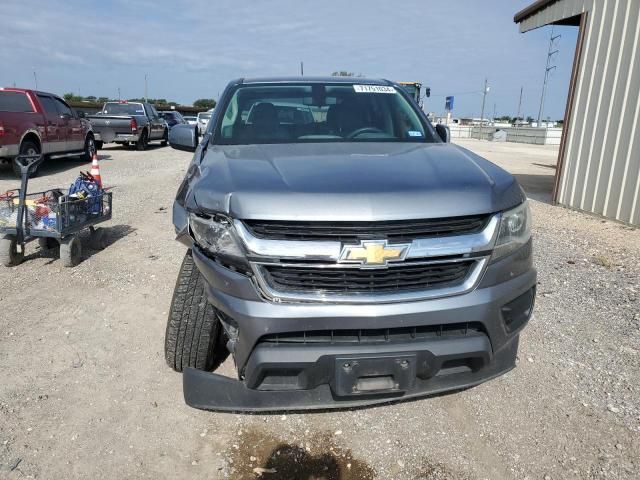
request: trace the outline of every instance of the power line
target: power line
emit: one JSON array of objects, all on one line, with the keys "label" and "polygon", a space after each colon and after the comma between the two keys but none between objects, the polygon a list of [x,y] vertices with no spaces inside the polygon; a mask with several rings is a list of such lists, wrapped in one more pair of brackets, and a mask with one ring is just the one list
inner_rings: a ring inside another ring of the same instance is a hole
[{"label": "power line", "polygon": [[483,91],[471,91],[467,92],[455,93],[450,93],[445,95],[441,94],[437,95],[431,94],[431,97],[442,97],[444,98],[450,96],[460,96],[465,95],[478,94],[482,95]]},{"label": "power line", "polygon": [[547,56],[543,86],[540,105],[538,117],[537,122],[539,128],[541,124],[541,119],[543,115],[544,105],[548,83],[549,73],[558,67],[555,65],[551,65],[552,60],[554,55],[555,55],[560,51],[557,49],[553,50],[555,41],[562,37],[560,35],[554,36],[554,27],[552,27]]},{"label": "power line", "polygon": [[490,90],[490,88],[488,84],[488,79],[485,79],[484,87],[483,92],[483,98],[481,114],[480,121],[480,140],[482,140],[483,131],[484,123],[484,112],[485,108],[486,98],[487,95]]},{"label": "power line", "polygon": [[521,87],[520,91],[520,95],[518,107],[518,112],[516,118],[517,119],[519,119],[521,115],[521,111],[523,94],[523,87]]}]

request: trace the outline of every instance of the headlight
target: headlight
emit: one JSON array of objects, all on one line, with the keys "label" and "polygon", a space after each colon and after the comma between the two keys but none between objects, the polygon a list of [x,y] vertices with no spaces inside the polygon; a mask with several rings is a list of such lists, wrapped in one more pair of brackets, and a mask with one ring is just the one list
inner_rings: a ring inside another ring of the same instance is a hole
[{"label": "headlight", "polygon": [[513,209],[503,212],[501,218],[498,235],[492,258],[492,260],[496,260],[510,254],[527,243],[531,236],[530,226],[531,222],[531,215],[528,201],[525,202]]},{"label": "headlight", "polygon": [[213,256],[219,259],[223,263],[248,271],[249,267],[244,253],[236,240],[233,230],[232,222],[227,218],[220,216],[215,216],[211,217],[198,215],[191,213],[189,215],[189,225],[191,233],[197,245]]}]

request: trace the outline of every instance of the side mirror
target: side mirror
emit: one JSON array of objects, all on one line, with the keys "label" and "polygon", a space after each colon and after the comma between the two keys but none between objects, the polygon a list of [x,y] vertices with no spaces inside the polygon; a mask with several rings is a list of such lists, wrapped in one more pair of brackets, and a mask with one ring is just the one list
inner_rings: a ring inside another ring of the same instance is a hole
[{"label": "side mirror", "polygon": [[172,148],[185,151],[194,152],[199,144],[198,137],[197,126],[185,124],[177,124],[170,129],[169,134],[169,142]]},{"label": "side mirror", "polygon": [[83,111],[76,111],[76,114],[78,118],[85,118],[86,116],[85,112]]},{"label": "side mirror", "polygon": [[450,143],[451,138],[450,134],[450,130],[448,126],[446,125],[441,124],[437,124],[436,127],[436,131],[439,136],[444,143]]}]

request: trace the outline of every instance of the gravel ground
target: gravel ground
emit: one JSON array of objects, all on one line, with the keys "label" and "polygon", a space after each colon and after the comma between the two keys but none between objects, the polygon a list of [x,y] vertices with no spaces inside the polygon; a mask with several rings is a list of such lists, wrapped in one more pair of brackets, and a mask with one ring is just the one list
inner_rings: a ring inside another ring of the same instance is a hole
[{"label": "gravel ground", "polygon": [[[332,479],[632,479],[640,477],[640,230],[533,201],[536,261],[540,282],[535,317],[522,336],[518,367],[503,377],[464,392],[369,409],[299,415],[240,415],[203,412],[186,407],[182,399],[181,376],[169,370],[163,359],[164,329],[173,286],[184,250],[174,239],[169,213],[172,200],[191,155],[159,146],[145,153],[108,148],[100,152],[103,179],[114,191],[114,219],[108,224],[110,245],[103,251],[85,250],[84,261],[75,269],[64,269],[54,255],[30,243],[26,263],[0,273],[0,478],[147,478],[248,479],[261,478]],[[45,165],[43,175],[32,181],[33,188],[68,185],[83,164],[73,159]],[[18,186],[9,172],[0,172],[0,191]],[[228,361],[222,369],[232,374]]]}]

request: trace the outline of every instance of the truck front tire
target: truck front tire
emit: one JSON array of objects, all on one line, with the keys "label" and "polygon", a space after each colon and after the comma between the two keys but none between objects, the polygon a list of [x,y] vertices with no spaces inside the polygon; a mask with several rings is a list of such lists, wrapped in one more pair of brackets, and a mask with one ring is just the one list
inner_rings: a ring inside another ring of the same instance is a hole
[{"label": "truck front tire", "polygon": [[144,129],[136,143],[136,148],[138,151],[142,151],[146,150],[148,143],[148,135],[146,129],[145,131]]},{"label": "truck front tire", "polygon": [[82,160],[89,162],[92,161],[93,155],[97,151],[97,147],[93,135],[89,134],[85,140],[84,150],[82,156]]},{"label": "truck front tire", "polygon": [[215,308],[207,300],[205,289],[205,282],[195,264],[189,250],[183,260],[178,276],[170,309],[165,338],[165,356],[167,364],[176,371],[182,372],[186,366],[206,371],[211,371],[224,360],[229,353],[222,341],[224,334]]}]

